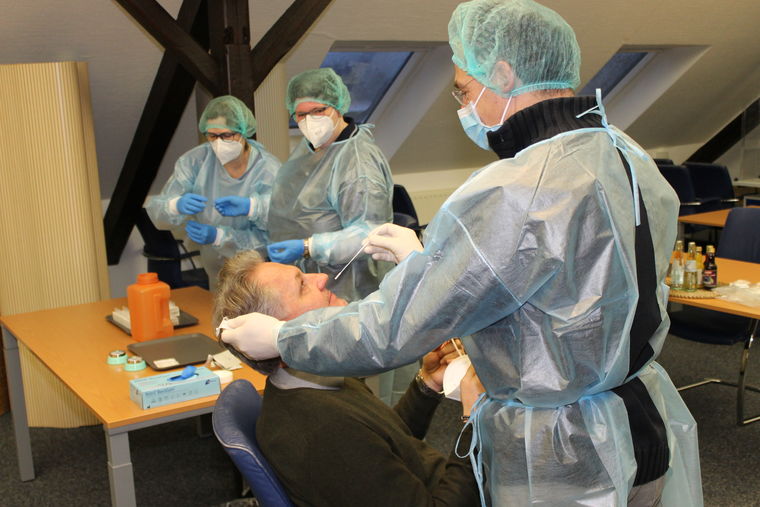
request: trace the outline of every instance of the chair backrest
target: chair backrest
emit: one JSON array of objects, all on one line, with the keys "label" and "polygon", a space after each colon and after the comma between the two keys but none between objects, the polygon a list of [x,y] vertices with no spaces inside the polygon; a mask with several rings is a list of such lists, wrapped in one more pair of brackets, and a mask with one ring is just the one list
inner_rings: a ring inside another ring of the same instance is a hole
[{"label": "chair backrest", "polygon": [[716,254],[721,257],[743,261],[760,263],[760,208],[732,208],[729,214],[722,232]]},{"label": "chair backrest", "polygon": [[224,448],[251,488],[260,505],[264,507],[288,507],[293,505],[279,480],[258,446],[256,439],[256,424],[261,408],[261,398],[252,384],[243,378],[229,384],[218,397],[212,416],[212,423],[215,436]]},{"label": "chair backrest", "polygon": [[145,208],[141,208],[136,219],[136,225],[141,236],[145,244],[144,249],[145,256],[150,256],[171,259],[180,259],[180,251],[176,240],[170,231],[157,229],[151,220]]},{"label": "chair backrest", "polygon": [[[146,210],[141,208],[136,220],[136,225],[144,243],[143,254],[147,259],[147,271],[157,273],[160,280],[166,283],[172,288],[178,288],[194,285],[209,289],[208,277],[203,268],[196,267],[191,257],[199,255],[200,251],[184,252],[180,250],[181,242],[176,239],[170,231],[157,229],[151,220]],[[192,269],[182,271],[182,262],[185,258],[192,264]]]},{"label": "chair backrest", "polygon": [[722,199],[731,199],[735,197],[732,181],[727,167],[723,165],[706,163],[699,163],[685,162],[683,165],[688,169],[693,185],[696,196],[700,198],[715,197]]},{"label": "chair backrest", "polygon": [[412,200],[405,188],[399,184],[394,184],[392,203],[393,213],[401,213],[412,217],[415,221],[419,220]]},{"label": "chair backrest", "polygon": [[696,196],[691,178],[688,171],[684,166],[678,165],[659,164],[658,167],[661,173],[676,192],[679,198],[680,202],[692,202],[696,200]]}]

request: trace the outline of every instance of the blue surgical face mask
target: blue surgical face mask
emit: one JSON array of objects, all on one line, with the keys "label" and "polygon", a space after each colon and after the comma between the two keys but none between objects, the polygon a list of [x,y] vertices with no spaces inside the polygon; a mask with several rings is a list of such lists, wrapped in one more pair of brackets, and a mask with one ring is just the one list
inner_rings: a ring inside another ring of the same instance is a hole
[{"label": "blue surgical face mask", "polygon": [[476,105],[487,88],[483,87],[475,102],[471,102],[457,111],[462,126],[466,134],[476,145],[485,150],[490,150],[487,133],[498,130],[503,122],[512,99],[511,95],[502,114],[501,120],[498,125],[490,126],[484,125],[477,112]]}]

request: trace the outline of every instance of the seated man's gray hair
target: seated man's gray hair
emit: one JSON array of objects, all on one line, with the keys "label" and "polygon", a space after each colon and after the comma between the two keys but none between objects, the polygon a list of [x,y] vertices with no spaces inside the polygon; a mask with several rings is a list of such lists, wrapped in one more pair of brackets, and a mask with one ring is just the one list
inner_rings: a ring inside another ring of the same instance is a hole
[{"label": "seated man's gray hair", "polygon": [[[240,252],[225,262],[218,275],[218,285],[214,301],[212,324],[215,329],[225,316],[230,319],[253,312],[258,312],[278,317],[279,309],[271,292],[260,286],[252,279],[251,275],[264,260],[255,250]],[[226,347],[242,361],[261,373],[267,375],[274,373],[280,365],[280,358],[275,358],[261,361],[253,360],[245,356],[232,347],[220,341]]]}]

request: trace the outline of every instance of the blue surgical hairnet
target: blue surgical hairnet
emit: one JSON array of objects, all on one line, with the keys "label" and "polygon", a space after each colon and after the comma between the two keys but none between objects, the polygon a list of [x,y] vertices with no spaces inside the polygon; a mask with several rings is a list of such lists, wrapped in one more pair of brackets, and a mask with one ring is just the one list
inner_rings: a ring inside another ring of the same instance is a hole
[{"label": "blue surgical hairnet", "polygon": [[[580,84],[580,50],[573,30],[558,13],[531,0],[475,0],[458,5],[449,22],[449,42],[453,52],[453,62],[479,82],[503,96],[512,96],[535,90],[575,88]],[[510,78],[496,64],[501,61],[507,62],[514,72],[515,82],[510,86]]]},{"label": "blue surgical hairnet", "polygon": [[295,76],[289,81],[287,89],[286,106],[291,116],[295,111],[296,106],[302,102],[318,102],[333,107],[342,114],[347,113],[351,102],[349,91],[341,78],[332,68],[327,67],[305,71]]},{"label": "blue surgical hairnet", "polygon": [[[256,131],[256,121],[253,114],[243,101],[233,96],[227,95],[214,98],[207,105],[199,121],[199,128],[200,132],[205,133],[211,128],[217,128],[228,129],[241,134],[250,139]],[[219,121],[220,118],[224,119],[224,122]]]}]

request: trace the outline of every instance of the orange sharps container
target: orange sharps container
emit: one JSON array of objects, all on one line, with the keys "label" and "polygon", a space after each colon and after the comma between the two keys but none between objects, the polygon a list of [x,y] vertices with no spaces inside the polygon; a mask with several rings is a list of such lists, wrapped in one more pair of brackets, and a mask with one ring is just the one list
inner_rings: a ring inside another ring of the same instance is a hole
[{"label": "orange sharps container", "polygon": [[169,314],[170,287],[165,283],[160,281],[156,273],[149,272],[138,274],[136,283],[128,286],[127,291],[128,306],[130,315],[130,325],[132,338],[138,341],[144,341],[171,336],[173,332],[173,327]]}]

